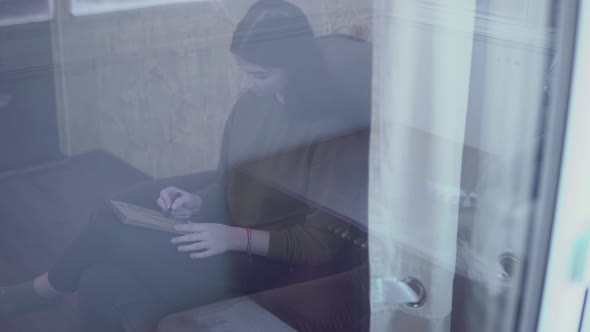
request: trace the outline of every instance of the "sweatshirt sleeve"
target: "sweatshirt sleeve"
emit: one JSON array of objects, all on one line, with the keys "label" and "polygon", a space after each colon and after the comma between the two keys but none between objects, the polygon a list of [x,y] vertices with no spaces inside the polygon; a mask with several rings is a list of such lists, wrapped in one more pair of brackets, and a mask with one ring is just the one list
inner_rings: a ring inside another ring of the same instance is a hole
[{"label": "sweatshirt sleeve", "polygon": [[207,222],[221,222],[221,219],[227,218],[226,192],[225,189],[225,178],[224,173],[219,171],[218,169],[213,180],[210,184],[194,193],[201,198],[202,202],[201,208],[194,218],[198,221]]},{"label": "sweatshirt sleeve", "polygon": [[309,173],[309,186],[307,191],[308,199],[321,207],[310,209],[302,222],[285,229],[270,232],[269,257],[295,264],[309,264],[316,265],[330,262],[340,253],[347,241],[330,231],[337,223],[346,227],[350,226],[336,215],[341,214],[349,217],[363,213],[360,209],[366,209],[366,204],[361,200],[366,200],[366,186],[367,158],[364,143],[353,137],[343,139],[334,144],[320,144],[314,151]]},{"label": "sweatshirt sleeve", "polygon": [[241,105],[241,98],[233,108],[225,124],[222,139],[219,160],[213,181],[205,187],[193,193],[197,195],[201,198],[202,202],[201,210],[196,214],[195,219],[205,222],[220,222],[219,218],[227,218],[226,174],[228,167],[228,153],[233,135],[234,127],[234,120],[236,111]]},{"label": "sweatshirt sleeve", "polygon": [[270,232],[270,239],[268,257],[274,259],[287,262],[293,264],[301,264],[318,265],[330,262],[335,258],[344,244],[344,240],[332,233],[329,229],[330,225],[341,222],[338,218],[332,216],[318,209],[313,209],[306,217],[304,223],[294,225],[286,229]]}]

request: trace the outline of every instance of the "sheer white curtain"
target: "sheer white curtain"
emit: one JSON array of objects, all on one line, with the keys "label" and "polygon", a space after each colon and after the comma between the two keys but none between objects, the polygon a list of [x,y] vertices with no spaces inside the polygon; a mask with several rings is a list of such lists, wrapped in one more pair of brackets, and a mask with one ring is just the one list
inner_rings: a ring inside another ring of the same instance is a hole
[{"label": "sheer white curtain", "polygon": [[[476,9],[476,0],[438,1],[375,0],[374,23],[373,113],[370,158],[369,205],[369,244],[371,276],[371,330],[376,331],[449,331],[455,273],[466,279],[464,283],[462,319],[469,330],[500,331],[514,322],[519,291],[516,286],[525,256],[526,233],[533,201],[533,188],[542,111],[543,85],[548,56],[547,19],[547,3],[484,1]],[[389,286],[408,277],[418,279],[426,291],[426,300],[422,306],[412,307],[403,304],[406,300]],[[499,264],[506,255],[514,261],[513,270]],[[458,230],[464,230],[467,235],[457,238]]]},{"label": "sheer white curtain", "polygon": [[[373,113],[370,159],[369,204],[369,233],[372,298],[372,331],[442,331],[448,329],[455,264],[458,209],[444,194],[459,188],[461,179],[462,146],[468,103],[475,5],[473,1],[465,1],[450,8],[432,5],[424,1],[386,0],[375,2]],[[393,304],[380,296],[385,290],[379,289],[383,279],[403,280],[407,277],[419,279],[426,291],[427,300],[420,308],[411,308],[403,304]]]},{"label": "sheer white curtain", "polygon": [[472,75],[471,94],[478,97],[473,112],[477,112],[479,121],[475,145],[481,160],[475,170],[476,178],[473,192],[477,194],[477,206],[471,219],[466,219],[465,224],[471,231],[469,243],[458,252],[466,259],[466,275],[470,276],[471,286],[464,292],[466,305],[469,310],[464,311],[466,328],[486,332],[511,330],[517,318],[518,305],[523,290],[520,283],[527,258],[526,245],[530,235],[534,233],[535,225],[531,223],[535,199],[535,177],[539,170],[544,117],[548,111],[547,86],[552,55],[552,32],[549,27],[550,1],[522,1],[519,7],[507,6],[503,0],[487,1],[487,10],[492,13],[503,13],[512,19],[507,21],[487,17],[484,24],[476,27],[486,38],[475,43],[474,49],[478,55],[480,66]]}]

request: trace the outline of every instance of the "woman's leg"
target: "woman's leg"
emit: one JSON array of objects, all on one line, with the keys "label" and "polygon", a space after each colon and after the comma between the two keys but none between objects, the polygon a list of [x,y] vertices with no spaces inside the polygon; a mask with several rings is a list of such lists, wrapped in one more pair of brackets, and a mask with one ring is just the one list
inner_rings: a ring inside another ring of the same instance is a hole
[{"label": "woman's leg", "polygon": [[85,270],[95,265],[106,263],[113,254],[113,248],[115,237],[115,229],[111,226],[112,212],[108,210],[108,207],[104,206],[96,211],[91,219],[90,223],[84,228],[82,232],[70,245],[62,254],[47,273],[48,280],[51,286],[57,290],[64,293],[69,293],[77,291],[80,279]]},{"label": "woman's leg", "polygon": [[[72,292],[77,289],[82,274],[87,269],[95,265],[116,260],[123,263],[137,260],[132,256],[139,251],[126,250],[136,244],[139,249],[147,247],[156,253],[152,258],[157,258],[159,250],[150,245],[149,241],[142,240],[143,236],[135,233],[143,231],[134,230],[115,219],[108,208],[102,207],[95,214],[90,223],[58,260],[50,271],[32,281],[12,286],[0,287],[0,317],[8,316],[33,310],[55,302],[50,300],[63,292]],[[168,186],[176,186],[189,191],[193,191],[205,185],[212,177],[213,173],[201,173],[149,182],[136,186],[125,192],[115,195],[113,199],[150,207],[157,208],[155,202],[161,190]],[[170,252],[169,235],[158,234],[161,240],[164,235],[166,246]],[[121,252],[128,255],[117,256]],[[151,256],[145,251],[146,257]],[[124,233],[119,230],[125,228]]]},{"label": "woman's leg", "polygon": [[[119,229],[119,238],[112,241],[112,251],[109,255],[116,258],[103,260],[103,263],[86,267],[81,274],[78,284],[81,314],[84,331],[117,331],[123,326],[133,326],[133,331],[146,331],[150,329],[167,314],[226,299],[231,297],[272,287],[279,275],[287,270],[285,265],[257,257],[250,257],[241,253],[227,253],[204,259],[190,259],[187,254],[178,252],[168,239],[172,236],[161,232],[133,227],[117,222],[112,226]],[[129,246],[121,245],[123,239],[142,239]],[[93,325],[101,328],[92,330]]]},{"label": "woman's leg", "polygon": [[151,331],[168,312],[161,304],[150,290],[129,273],[119,268],[107,265],[97,265],[84,272],[81,278],[78,299],[80,314],[81,332],[94,332],[111,331],[116,332],[131,331],[138,332]]},{"label": "woman's leg", "polygon": [[[118,267],[105,265],[97,265],[86,270],[81,277],[78,293],[82,332],[107,331],[126,331],[143,332],[152,331],[161,319],[172,313],[191,308],[228,297],[231,294],[218,294],[216,298],[203,299],[203,295],[207,293],[204,289],[208,288],[211,279],[201,279],[199,275],[192,275],[194,281],[183,291],[192,293],[189,300],[183,306],[171,305],[159,298],[156,291],[126,270]],[[240,280],[245,281],[247,275],[256,272],[270,279],[277,268],[276,264],[265,260],[252,260],[248,257],[242,256],[237,265],[248,269]],[[252,289],[258,287],[265,288],[271,286],[269,281],[260,286],[258,282],[265,278],[261,277],[256,280],[250,281],[251,285],[242,284],[236,286],[245,286]],[[196,290],[195,285],[201,285],[201,291]],[[204,268],[207,266],[199,264]],[[221,276],[210,276],[216,278]]]},{"label": "woman's leg", "polygon": [[[160,238],[156,241],[163,246],[162,239],[168,240],[171,234],[149,232],[132,226],[125,226],[116,218],[109,207],[103,204],[93,215],[89,223],[64,252],[48,273],[49,284],[59,291],[64,292],[72,292],[76,290],[80,276],[88,267],[113,260],[122,253],[125,257],[129,257],[126,253],[134,252],[132,247],[146,247],[153,248],[150,242],[155,237]],[[213,175],[209,173],[199,173],[154,181],[145,182],[115,195],[110,199],[134,204],[154,209],[158,209],[156,201],[160,191],[169,186],[174,186],[189,190],[194,190],[205,185]],[[167,242],[165,247],[170,247]]]},{"label": "woman's leg", "polygon": [[[94,287],[100,288],[109,287],[109,282],[98,286],[87,286],[94,284],[87,281],[87,275],[94,275],[98,266],[110,266],[122,271],[148,289],[152,290],[155,298],[164,306],[174,311],[187,309],[197,305],[214,302],[244,292],[250,292],[252,285],[244,282],[252,276],[255,280],[254,284],[270,288],[276,275],[286,270],[285,266],[257,257],[249,257],[241,253],[229,253],[201,259],[190,259],[186,253],[179,253],[176,247],[170,241],[174,234],[151,230],[123,224],[117,219],[108,206],[104,205],[96,211],[91,221],[58,260],[47,274],[47,279],[52,287],[61,292],[75,292],[84,281],[85,294]],[[169,185],[175,185],[186,190],[194,189],[178,184],[155,182],[139,186],[125,193],[116,195],[113,199],[156,208],[155,201],[161,189]],[[94,306],[95,299],[88,302]]]},{"label": "woman's leg", "polygon": [[200,293],[202,298],[214,300],[219,293],[231,285],[231,260],[236,254],[226,254],[198,260],[189,258],[187,253],[180,253],[170,241],[175,234],[141,228],[121,223],[108,207],[106,206],[98,210],[91,222],[63,254],[48,272],[48,279],[52,286],[61,292],[73,292],[78,289],[82,275],[89,269],[97,265],[106,265],[117,266],[130,272],[152,289],[157,289],[161,296],[172,303],[177,302],[191,292]]},{"label": "woman's leg", "polygon": [[126,225],[120,222],[111,211],[109,207],[105,206],[96,211],[90,223],[58,260],[48,274],[51,285],[64,292],[71,292],[79,290],[80,306],[83,331],[120,331],[122,326],[133,326],[132,331],[147,330],[168,313],[225,298],[234,292],[231,286],[229,267],[230,255],[221,255],[210,259],[200,260],[190,259],[187,254],[178,252],[175,246],[170,243],[170,239],[177,235]]}]

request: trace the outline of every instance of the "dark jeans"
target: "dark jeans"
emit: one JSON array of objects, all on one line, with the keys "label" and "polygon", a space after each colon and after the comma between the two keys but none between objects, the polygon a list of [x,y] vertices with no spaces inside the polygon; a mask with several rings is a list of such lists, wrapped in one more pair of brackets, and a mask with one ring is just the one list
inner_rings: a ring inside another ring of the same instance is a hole
[{"label": "dark jeans", "polygon": [[[154,323],[167,314],[234,296],[273,288],[280,276],[288,271],[288,266],[260,257],[231,252],[203,259],[190,259],[187,253],[179,253],[176,246],[170,243],[170,239],[177,235],[123,224],[117,219],[108,206],[104,205],[97,210],[87,226],[62,255],[48,273],[50,283],[57,289],[64,292],[79,291],[82,331],[123,331],[123,325],[146,326]],[[173,185],[191,192],[206,183],[202,176],[194,175],[155,181],[139,185],[126,192],[114,196],[113,199],[157,209],[156,200],[161,189]]]}]

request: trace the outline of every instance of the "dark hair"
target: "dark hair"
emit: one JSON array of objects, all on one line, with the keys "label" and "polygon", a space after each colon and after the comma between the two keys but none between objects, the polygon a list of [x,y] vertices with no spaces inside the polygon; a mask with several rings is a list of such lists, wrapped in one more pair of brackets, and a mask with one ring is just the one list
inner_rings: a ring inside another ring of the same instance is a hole
[{"label": "dark hair", "polygon": [[287,108],[300,113],[325,111],[328,106],[330,86],[328,71],[321,53],[317,46],[311,26],[306,16],[297,6],[282,0],[261,0],[252,5],[246,14],[239,23],[233,35],[230,51],[249,62],[263,66],[285,68],[290,76],[285,93],[285,103]]}]

